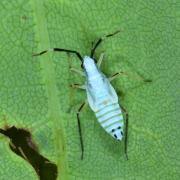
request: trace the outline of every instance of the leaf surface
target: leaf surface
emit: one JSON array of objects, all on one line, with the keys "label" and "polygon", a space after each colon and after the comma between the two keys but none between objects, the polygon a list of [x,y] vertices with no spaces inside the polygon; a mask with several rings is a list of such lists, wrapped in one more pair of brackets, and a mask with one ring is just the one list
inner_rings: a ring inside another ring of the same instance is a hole
[{"label": "leaf surface", "polygon": [[[80,0],[75,1],[65,0],[35,0],[27,1],[23,0],[13,1],[1,0],[0,5],[0,36],[0,129],[6,125],[27,128],[32,134],[41,154],[56,164],[59,170],[58,179],[98,180],[141,179],[178,179],[180,162],[180,142],[179,119],[180,115],[178,108],[180,104],[179,97],[180,85],[179,81],[180,71],[179,67],[180,47],[179,19],[180,5],[178,1],[159,0],[155,1],[141,0],[134,1],[120,0],[113,1],[97,0],[86,1]],[[128,149],[129,161],[124,158],[123,143],[115,142],[99,125],[92,111],[87,107],[82,111],[81,120],[85,152],[83,161],[80,160],[80,145],[76,117],[77,110],[86,97],[85,92],[71,89],[69,85],[73,83],[84,83],[84,79],[75,74],[70,72],[70,66],[80,69],[80,61],[73,55],[68,56],[64,53],[51,53],[38,57],[32,57],[32,54],[54,47],[66,48],[79,51],[83,55],[89,54],[93,41],[104,35],[111,33],[120,29],[121,33],[111,38],[105,40],[96,52],[96,59],[105,51],[105,57],[101,70],[108,76],[120,71],[142,76],[147,79],[152,79],[152,83],[142,83],[127,77],[121,76],[112,83],[117,92],[122,91],[123,95],[120,99],[120,103],[125,107],[129,114],[129,132]],[[16,155],[9,148],[8,139],[0,135],[0,179],[6,180],[31,179],[39,179],[30,164]]]}]

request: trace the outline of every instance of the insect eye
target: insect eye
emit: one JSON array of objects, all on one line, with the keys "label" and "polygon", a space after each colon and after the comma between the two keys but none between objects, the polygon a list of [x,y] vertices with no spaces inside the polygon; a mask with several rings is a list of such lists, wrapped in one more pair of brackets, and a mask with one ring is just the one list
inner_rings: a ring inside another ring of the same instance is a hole
[{"label": "insect eye", "polygon": [[114,129],[110,130],[113,132],[116,130]]}]

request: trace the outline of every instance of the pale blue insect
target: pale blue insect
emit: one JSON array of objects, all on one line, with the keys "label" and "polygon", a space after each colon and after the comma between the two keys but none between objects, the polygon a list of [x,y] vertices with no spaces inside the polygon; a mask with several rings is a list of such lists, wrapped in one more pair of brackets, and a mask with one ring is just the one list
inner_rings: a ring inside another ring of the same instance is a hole
[{"label": "pale blue insect", "polygon": [[99,123],[105,130],[108,133],[114,138],[118,140],[122,140],[123,134],[123,126],[124,128],[123,115],[121,109],[118,103],[118,97],[116,92],[110,83],[110,79],[106,78],[106,76],[101,72],[93,59],[85,55],[84,59],[83,64],[85,72],[86,80],[85,88],[86,90],[88,102],[92,110],[94,111]]},{"label": "pale blue insect", "polygon": [[[93,111],[94,111],[98,121],[105,131],[109,134],[115,139],[119,141],[123,139],[123,134],[125,128],[125,146],[124,145],[126,157],[127,157],[127,141],[128,119],[128,115],[124,108],[118,104],[118,97],[116,92],[110,83],[116,77],[121,74],[126,74],[122,72],[115,73],[112,77],[108,78],[100,71],[100,67],[103,57],[102,53],[98,62],[95,61],[94,56],[95,51],[98,46],[103,40],[103,39],[114,35],[120,31],[116,31],[115,33],[107,35],[103,37],[98,39],[91,51],[91,55],[83,58],[82,57],[79,52],[72,50],[58,48],[54,48],[49,50],[46,50],[34,55],[41,55],[49,51],[57,51],[62,52],[73,53],[77,55],[80,60],[82,64],[83,72],[77,69],[71,68],[71,70],[85,77],[86,81],[85,85],[73,84],[72,87],[86,90],[87,96],[87,100],[80,107],[77,113],[78,126],[79,130],[80,139],[82,152],[81,158],[83,159],[83,155],[84,149],[82,137],[80,121],[79,114],[82,109],[87,102]],[[124,120],[122,110],[123,110],[126,116],[126,125],[124,129]],[[145,80],[143,81],[149,82],[149,80]]]}]

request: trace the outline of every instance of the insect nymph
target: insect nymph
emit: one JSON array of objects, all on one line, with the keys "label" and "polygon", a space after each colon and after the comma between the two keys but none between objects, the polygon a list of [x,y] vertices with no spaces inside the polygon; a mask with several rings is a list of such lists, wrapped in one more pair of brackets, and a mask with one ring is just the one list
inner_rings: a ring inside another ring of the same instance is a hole
[{"label": "insect nymph", "polygon": [[[71,53],[76,54],[82,63],[81,66],[83,68],[83,72],[77,69],[71,68],[71,70],[85,77],[86,81],[85,85],[73,84],[73,87],[82,89],[86,90],[87,95],[87,99],[80,107],[77,113],[78,126],[79,130],[80,140],[82,152],[81,159],[83,159],[83,155],[84,149],[81,130],[80,120],[79,116],[80,112],[87,102],[93,111],[94,111],[98,121],[105,131],[109,134],[115,139],[119,141],[123,140],[123,135],[125,134],[125,141],[124,139],[125,144],[124,149],[127,158],[127,142],[128,120],[128,115],[124,108],[118,104],[118,97],[116,92],[110,83],[114,79],[119,75],[126,73],[119,72],[108,78],[100,71],[100,67],[103,57],[102,53],[97,63],[95,62],[94,54],[96,49],[99,45],[105,38],[110,37],[120,32],[116,30],[116,32],[105,36],[98,39],[91,51],[90,56],[85,56],[83,59],[79,52],[72,50],[58,48],[54,48],[49,50],[46,50],[34,55],[34,56],[41,55],[49,51],[55,51]],[[126,118],[123,118],[122,111],[124,111]],[[124,119],[126,119],[126,123],[124,123]],[[123,133],[124,129],[126,133]]]},{"label": "insect nymph", "polygon": [[96,65],[94,60],[91,58],[85,55],[84,59],[83,66],[85,70],[86,82],[85,88],[86,88],[88,102],[92,110],[94,111],[99,123],[106,131],[108,133],[114,138],[118,140],[122,140],[123,134],[123,127],[124,125],[123,120],[123,116],[120,107],[118,103],[118,97],[114,89],[110,83],[110,81],[99,69]]}]

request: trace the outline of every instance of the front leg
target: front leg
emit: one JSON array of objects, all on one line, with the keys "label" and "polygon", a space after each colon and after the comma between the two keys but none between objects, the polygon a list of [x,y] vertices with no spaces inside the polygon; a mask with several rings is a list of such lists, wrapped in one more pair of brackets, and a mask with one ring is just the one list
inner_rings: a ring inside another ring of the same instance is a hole
[{"label": "front leg", "polygon": [[76,84],[72,84],[71,86],[72,88],[76,88],[86,90],[86,86],[84,85]]},{"label": "front leg", "polygon": [[82,76],[85,76],[84,72],[80,70],[74,68],[70,68],[70,70]]},{"label": "front leg", "polygon": [[102,63],[102,61],[104,57],[104,53],[101,53],[100,58],[98,60],[97,65],[99,69]]}]

